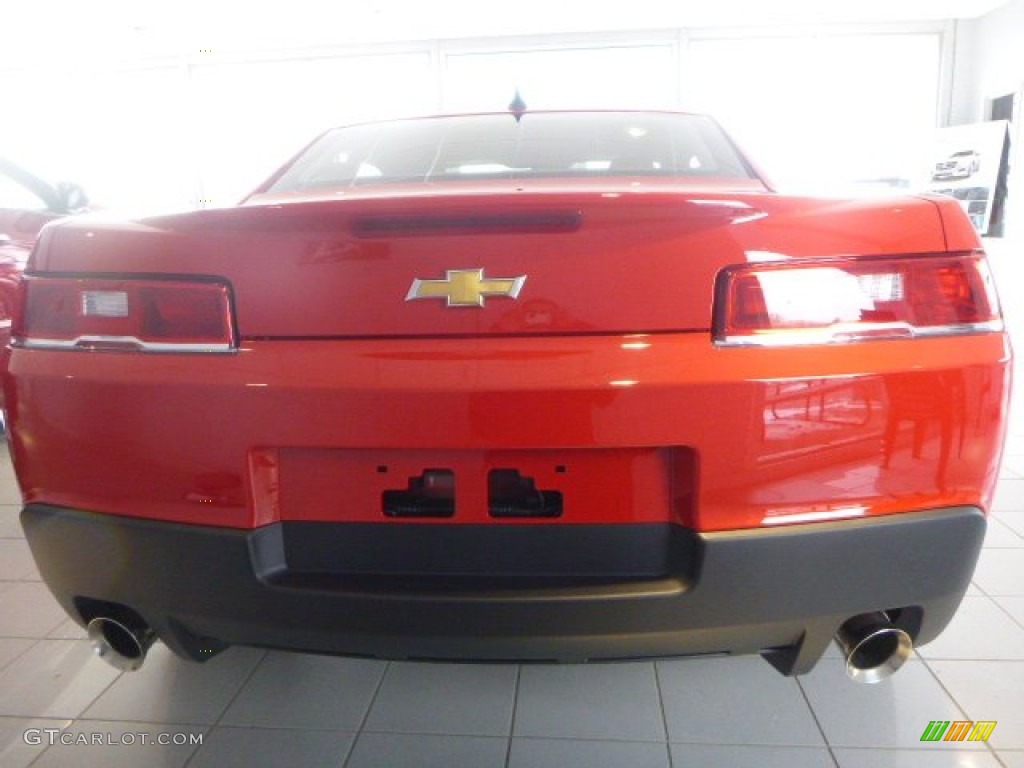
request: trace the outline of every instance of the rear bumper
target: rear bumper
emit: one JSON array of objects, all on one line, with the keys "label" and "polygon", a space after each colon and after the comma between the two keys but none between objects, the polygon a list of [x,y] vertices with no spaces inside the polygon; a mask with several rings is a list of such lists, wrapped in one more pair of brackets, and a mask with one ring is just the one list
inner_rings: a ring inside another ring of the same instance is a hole
[{"label": "rear bumper", "polygon": [[970,507],[768,529],[699,533],[671,524],[595,525],[407,525],[282,522],[247,531],[150,521],[31,504],[22,511],[22,523],[42,576],[63,607],[80,622],[89,620],[106,603],[130,608],[141,616],[176,653],[195,659],[206,659],[229,643],[389,658],[574,661],[727,652],[762,652],[785,673],[801,673],[813,666],[841,624],[853,614],[889,609],[918,644],[930,641],[948,624],[969,583],[985,533],[984,515]]}]

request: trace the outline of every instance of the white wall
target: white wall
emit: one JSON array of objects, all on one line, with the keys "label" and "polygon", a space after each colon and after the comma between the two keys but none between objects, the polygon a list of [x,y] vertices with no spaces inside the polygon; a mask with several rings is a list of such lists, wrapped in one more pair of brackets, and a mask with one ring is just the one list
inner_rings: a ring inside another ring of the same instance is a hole
[{"label": "white wall", "polygon": [[967,79],[976,97],[976,110],[975,117],[979,118],[985,100],[1018,91],[1024,81],[1024,0],[1010,0],[1007,4],[972,23],[974,39],[971,54],[971,75]]},{"label": "white wall", "polygon": [[1024,131],[1021,124],[1024,113],[1024,41],[1024,0],[1011,0],[1006,4],[975,21],[960,23],[955,68],[953,106],[949,118],[949,125],[966,124],[984,119],[991,100],[1012,93],[1016,94],[1015,117],[1011,130],[1011,151],[1006,214],[1005,241],[1010,247],[994,242],[988,246],[991,251],[1015,252],[1020,262],[1020,246],[1024,245]]}]

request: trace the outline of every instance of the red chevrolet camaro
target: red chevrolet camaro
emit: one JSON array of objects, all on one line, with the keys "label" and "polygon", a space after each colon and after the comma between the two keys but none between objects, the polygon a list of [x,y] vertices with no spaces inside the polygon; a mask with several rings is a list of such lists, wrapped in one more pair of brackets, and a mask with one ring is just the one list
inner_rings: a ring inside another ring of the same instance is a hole
[{"label": "red chevrolet camaro", "polygon": [[133,669],[156,637],[182,656],[202,661],[232,643],[397,658],[571,661],[719,652],[760,653],[786,674],[806,672],[838,636],[855,679],[878,680],[947,625],[968,585],[982,543],[1004,436],[1011,354],[980,241],[955,200],[922,196],[866,201],[777,194],[710,118],[687,114],[517,112],[367,123],[329,131],[236,207],[116,223],[85,217],[46,226],[30,260],[5,383],[13,457],[25,503],[21,520],[41,574],[65,610],[89,629],[101,656]]}]

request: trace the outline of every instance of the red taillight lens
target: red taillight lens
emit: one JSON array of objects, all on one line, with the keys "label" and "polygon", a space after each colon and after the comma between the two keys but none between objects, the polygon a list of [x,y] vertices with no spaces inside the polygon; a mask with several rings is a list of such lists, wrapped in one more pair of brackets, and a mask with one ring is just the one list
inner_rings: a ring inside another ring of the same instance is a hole
[{"label": "red taillight lens", "polygon": [[714,336],[718,345],[779,345],[825,343],[867,339],[963,334],[1002,330],[1002,322],[992,279],[983,254],[972,253],[941,257],[921,256],[898,258],[851,258],[805,262],[755,264],[730,268],[721,273],[717,290]]},{"label": "red taillight lens", "polygon": [[235,349],[229,285],[216,280],[74,278],[33,276],[24,278],[21,310],[14,323],[13,340],[16,345],[33,348],[129,349],[158,352],[225,352]]}]

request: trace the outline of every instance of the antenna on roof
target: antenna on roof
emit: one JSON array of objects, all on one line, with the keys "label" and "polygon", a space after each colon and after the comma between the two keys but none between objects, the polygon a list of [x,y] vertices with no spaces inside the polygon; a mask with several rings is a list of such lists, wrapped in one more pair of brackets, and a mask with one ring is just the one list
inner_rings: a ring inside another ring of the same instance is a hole
[{"label": "antenna on roof", "polygon": [[517,123],[521,120],[527,109],[527,105],[521,96],[517,87],[513,100],[508,104],[508,109],[513,115]]}]

